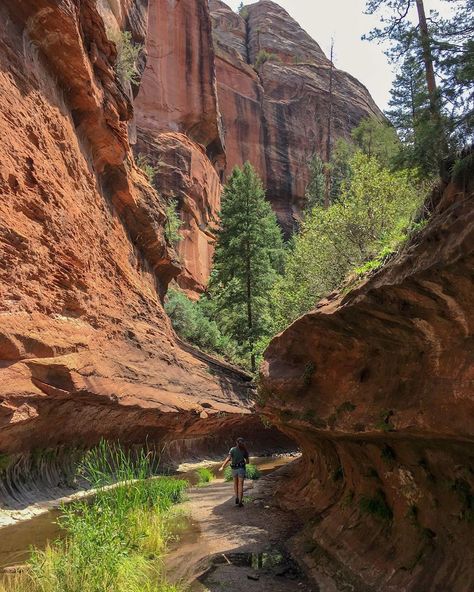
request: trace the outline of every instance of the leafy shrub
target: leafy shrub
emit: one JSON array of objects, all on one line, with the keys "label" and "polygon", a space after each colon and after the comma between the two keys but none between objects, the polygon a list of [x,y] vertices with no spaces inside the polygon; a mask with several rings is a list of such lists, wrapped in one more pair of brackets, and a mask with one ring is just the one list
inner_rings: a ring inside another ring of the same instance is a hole
[{"label": "leafy shrub", "polygon": [[165,236],[169,243],[176,246],[179,241],[183,238],[180,234],[180,229],[183,223],[179,216],[177,208],[177,204],[176,200],[172,199],[168,203],[165,209],[166,213]]},{"label": "leafy shrub", "polygon": [[390,507],[388,506],[385,495],[382,490],[378,490],[375,496],[371,497],[362,497],[360,501],[360,507],[361,511],[365,513],[370,514],[382,520],[388,521],[393,519],[393,513]]},{"label": "leafy shrub", "polygon": [[[246,475],[247,479],[256,480],[261,477],[261,473],[255,465],[251,464],[246,464]],[[224,471],[224,477],[225,481],[232,481],[233,477],[232,472],[232,468],[229,466],[227,466]]]},{"label": "leafy shrub", "polygon": [[169,289],[165,305],[165,309],[171,320],[175,330],[182,339],[189,342],[206,351],[222,355],[226,358],[237,363],[242,362],[236,345],[227,335],[221,332],[216,322],[209,317],[208,306],[204,298],[197,302],[192,301],[184,294],[177,290]]},{"label": "leafy shrub", "polygon": [[453,166],[452,173],[452,177],[454,181],[460,183],[467,184],[468,180],[472,178],[474,174],[474,147],[464,155],[456,160]]},{"label": "leafy shrub", "polygon": [[276,283],[271,296],[274,308],[275,332],[280,330],[297,317],[311,309],[319,299],[341,285],[345,277],[355,269],[361,270],[365,263],[381,253],[380,262],[407,236],[413,216],[420,207],[423,195],[414,183],[410,171],[392,172],[381,166],[377,160],[359,151],[350,160],[351,175],[349,180],[342,184],[342,191],[339,201],[327,208],[315,206],[305,218],[300,232],[294,239],[291,254],[287,257],[285,273]]},{"label": "leafy shrub", "polygon": [[258,52],[256,56],[254,65],[256,69],[260,68],[263,64],[269,61],[276,62],[281,62],[280,57],[275,54],[262,49]]},{"label": "leafy shrub", "polygon": [[248,479],[255,480],[259,479],[261,477],[261,473],[258,468],[254,465],[249,463],[246,467],[246,474]]},{"label": "leafy shrub", "polygon": [[144,172],[148,179],[151,185],[153,183],[158,170],[156,167],[152,166],[148,156],[141,153],[137,155],[135,161],[137,166]]},{"label": "leafy shrub", "polygon": [[214,479],[214,475],[213,472],[208,468],[202,467],[197,469],[198,480],[198,484],[199,486],[203,486],[209,483]]},{"label": "leafy shrub", "polygon": [[140,75],[137,66],[138,57],[142,49],[142,45],[136,44],[132,41],[132,35],[130,31],[117,32],[115,31],[108,31],[109,38],[115,43],[117,50],[117,58],[115,66],[116,73],[122,82],[128,82],[135,84],[139,82]]}]

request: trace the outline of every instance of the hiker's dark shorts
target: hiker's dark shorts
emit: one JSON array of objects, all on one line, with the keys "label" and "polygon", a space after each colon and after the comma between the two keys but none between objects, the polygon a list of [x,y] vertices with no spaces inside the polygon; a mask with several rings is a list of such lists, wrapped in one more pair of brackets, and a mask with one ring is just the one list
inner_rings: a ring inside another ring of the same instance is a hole
[{"label": "hiker's dark shorts", "polygon": [[241,468],[232,469],[232,473],[233,477],[246,478],[246,471],[245,467],[241,467]]}]

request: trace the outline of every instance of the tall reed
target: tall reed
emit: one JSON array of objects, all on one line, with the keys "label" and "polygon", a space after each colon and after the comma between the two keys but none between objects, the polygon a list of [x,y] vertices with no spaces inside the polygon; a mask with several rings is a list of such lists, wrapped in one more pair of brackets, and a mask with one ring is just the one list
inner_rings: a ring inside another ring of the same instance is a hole
[{"label": "tall reed", "polygon": [[182,501],[187,482],[168,477],[152,477],[153,456],[143,450],[136,452],[128,451],[118,445],[101,442],[97,447],[86,454],[80,468],[80,474],[98,491],[91,501],[76,501],[62,508],[59,523],[66,537],[49,545],[45,550],[33,549],[25,572],[8,578],[0,588],[0,592],[176,592],[177,588],[168,584],[165,580],[163,570],[163,559],[170,533],[169,525],[172,505]]}]

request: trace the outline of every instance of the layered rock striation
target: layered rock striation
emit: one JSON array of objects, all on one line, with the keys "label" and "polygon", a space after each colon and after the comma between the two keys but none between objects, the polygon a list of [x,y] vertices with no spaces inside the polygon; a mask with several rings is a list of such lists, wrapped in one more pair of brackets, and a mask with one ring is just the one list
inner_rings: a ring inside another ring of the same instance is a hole
[{"label": "layered rock striation", "polygon": [[447,590],[461,592],[474,588],[474,558],[471,547],[474,500],[474,435],[473,430],[474,306],[472,288],[474,261],[474,181],[464,188],[452,183],[435,196],[436,208],[426,228],[390,263],[345,295],[333,294],[275,338],[267,350],[263,370],[263,413],[301,445],[304,456],[287,485],[287,502],[306,508],[313,520],[308,519],[306,547],[308,560],[317,575],[321,547],[366,582],[361,589],[384,591]]},{"label": "layered rock striation", "polygon": [[[0,472],[13,471],[13,479],[19,480],[18,458],[23,460],[33,451],[87,448],[103,437],[135,443],[150,439],[159,445],[172,441],[215,437],[223,453],[235,434],[260,424],[252,410],[250,378],[238,370],[193,350],[177,340],[161,303],[169,282],[182,271],[176,252],[165,239],[165,203],[135,164],[129,147],[128,125],[133,116],[133,105],[115,73],[116,47],[107,37],[106,28],[95,0],[7,0],[1,7],[0,58],[0,132],[3,140],[0,149],[0,399]],[[193,162],[189,173],[197,186],[208,182],[194,174],[197,148],[184,136],[169,133],[160,144],[177,159],[174,166]],[[199,158],[206,159],[206,152],[198,151]],[[211,166],[207,160],[202,169],[208,171]],[[254,430],[257,439],[263,431]]]},{"label": "layered rock striation", "polygon": [[220,206],[221,174],[225,166],[224,140],[217,98],[214,51],[212,45],[211,24],[207,0],[186,0],[172,4],[166,0],[151,0],[148,9],[148,24],[145,44],[146,64],[135,104],[138,141],[134,153],[146,155],[156,172],[154,183],[159,193],[170,203],[175,202],[182,218],[181,240],[176,247],[184,268],[176,281],[191,297],[195,297],[204,290],[209,276],[213,253],[214,237],[213,231]]},{"label": "layered rock striation", "polygon": [[[329,86],[330,62],[316,42],[275,2],[264,0],[246,6],[239,16],[219,0],[211,0],[210,4],[217,60],[217,85],[220,110],[222,114],[227,156],[227,176],[235,164],[239,165],[248,160],[255,166],[264,181],[269,199],[286,234],[291,234],[304,206],[305,190],[308,183],[308,163],[315,153],[325,159],[330,99]],[[333,68],[334,88],[332,100],[332,145],[339,138],[350,138],[351,130],[364,118],[370,116],[381,118],[382,114],[363,85],[347,73]]]}]

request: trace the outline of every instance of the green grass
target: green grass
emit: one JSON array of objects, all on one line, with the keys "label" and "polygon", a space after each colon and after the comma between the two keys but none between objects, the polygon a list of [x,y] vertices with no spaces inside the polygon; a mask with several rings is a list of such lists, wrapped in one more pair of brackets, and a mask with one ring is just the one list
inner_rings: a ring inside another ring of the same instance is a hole
[{"label": "green grass", "polygon": [[173,505],[182,500],[187,482],[167,477],[151,478],[151,457],[144,452],[133,454],[126,452],[119,446],[110,446],[103,443],[86,455],[80,471],[98,491],[92,501],[77,501],[62,508],[59,524],[65,533],[65,538],[49,544],[45,550],[34,549],[28,562],[26,571],[0,585],[0,592],[176,592],[177,588],[169,585],[164,579],[162,557],[166,551],[170,530],[169,516]]},{"label": "green grass", "polygon": [[208,484],[214,479],[214,475],[212,471],[208,468],[201,468],[197,469],[198,481],[198,486],[204,486]]},{"label": "green grass", "polygon": [[368,514],[385,521],[391,521],[393,517],[392,509],[388,505],[385,495],[382,490],[378,490],[375,496],[371,497],[362,497],[359,504],[361,511]]},{"label": "green grass", "polygon": [[[261,473],[255,465],[251,464],[246,464],[246,479],[256,480],[261,477]],[[232,469],[228,465],[224,471],[224,477],[225,481],[232,481],[233,478],[232,473]]]},{"label": "green grass", "polygon": [[0,453],[0,472],[4,471],[8,468],[11,463],[11,458],[8,454],[2,453]]}]

